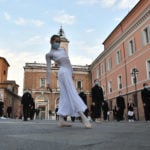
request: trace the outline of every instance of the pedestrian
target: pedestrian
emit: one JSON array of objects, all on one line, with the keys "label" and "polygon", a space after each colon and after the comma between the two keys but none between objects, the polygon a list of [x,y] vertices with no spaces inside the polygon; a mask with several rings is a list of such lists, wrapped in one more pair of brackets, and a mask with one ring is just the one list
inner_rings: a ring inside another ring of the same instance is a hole
[{"label": "pedestrian", "polygon": [[24,121],[28,121],[27,120],[30,114],[30,107],[32,99],[32,97],[29,91],[28,90],[23,94],[22,99],[22,101],[21,101],[23,113]]},{"label": "pedestrian", "polygon": [[36,119],[40,119],[39,118],[40,109],[38,108],[35,109]]},{"label": "pedestrian", "polygon": [[33,120],[34,119],[35,109],[35,103],[33,98],[32,97],[31,102],[29,106],[30,113],[29,111],[30,115],[30,120]]},{"label": "pedestrian", "polygon": [[96,111],[95,102],[92,102],[90,110],[92,122],[93,120],[95,123],[96,115]]},{"label": "pedestrian", "polygon": [[107,101],[103,101],[102,104],[103,118],[104,122],[105,121],[109,120],[108,115],[109,110],[108,103]]},{"label": "pedestrian", "polygon": [[56,120],[59,120],[59,115],[57,115],[58,110],[58,106],[57,108],[56,106],[55,111]]},{"label": "pedestrian", "polygon": [[119,91],[119,95],[116,99],[117,111],[117,121],[121,121],[124,120],[124,116],[125,102],[123,95],[122,97],[122,93],[123,92]]},{"label": "pedestrian", "polygon": [[99,81],[96,79],[94,82],[95,85],[93,86],[91,91],[92,95],[92,102],[96,103],[95,104],[95,115],[94,116],[96,120],[94,121],[99,122],[101,118],[101,113],[102,101],[104,101],[103,89],[102,89],[100,85],[99,87]]},{"label": "pedestrian", "polygon": [[127,105],[128,111],[128,121],[130,122],[134,122],[134,104],[130,98],[129,101]]},{"label": "pedestrian", "polygon": [[149,83],[144,83],[143,86],[143,90],[142,88],[141,95],[144,109],[145,120],[147,121],[150,121],[150,90],[148,84]]},{"label": "pedestrian", "polygon": [[[86,106],[87,106],[87,95],[85,94],[83,89],[82,88],[79,94],[79,95],[83,101]],[[89,112],[88,108],[87,108],[84,113],[87,118],[88,116],[88,112]]]},{"label": "pedestrian", "polygon": [[116,120],[117,120],[117,106],[115,104],[113,111],[113,119]]},{"label": "pedestrian", "polygon": [[3,112],[4,106],[4,102],[0,101],[0,117],[3,117],[3,114],[4,110]]},{"label": "pedestrian", "polygon": [[9,119],[11,116],[12,111],[12,107],[10,106],[8,106],[7,109],[7,115]]},{"label": "pedestrian", "polygon": [[58,80],[60,88],[60,93],[59,108],[57,113],[59,116],[59,126],[64,127],[68,127],[73,125],[64,120],[64,116],[79,116],[82,118],[82,122],[85,128],[91,128],[91,125],[88,119],[84,114],[83,112],[87,109],[87,107],[79,96],[74,84],[72,77],[72,67],[68,56],[64,48],[60,48],[60,44],[61,40],[59,35],[53,35],[50,40],[51,48],[50,52],[46,54],[47,70],[47,89],[51,91],[52,91],[51,86],[50,78],[51,66],[51,60],[55,61],[59,66],[60,67],[58,73]]},{"label": "pedestrian", "polygon": [[52,112],[53,111],[49,110],[49,118],[48,116],[49,120],[52,116]]}]

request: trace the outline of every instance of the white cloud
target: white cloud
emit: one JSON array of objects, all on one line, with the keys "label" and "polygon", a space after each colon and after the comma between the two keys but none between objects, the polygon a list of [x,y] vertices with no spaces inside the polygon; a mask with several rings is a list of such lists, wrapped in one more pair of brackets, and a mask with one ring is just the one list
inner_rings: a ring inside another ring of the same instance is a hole
[{"label": "white cloud", "polygon": [[117,17],[114,19],[114,21],[119,23],[122,19],[123,18]]},{"label": "white cloud", "polygon": [[46,41],[48,44],[48,39],[42,36],[36,35],[32,37],[31,37],[28,39],[24,41],[24,44],[30,45],[34,44],[39,45],[40,44],[44,44]]},{"label": "white cloud", "polygon": [[13,52],[12,50],[4,49],[0,49],[0,53],[2,57],[3,57],[7,60],[10,65],[10,67],[8,69],[8,80],[15,80],[16,82],[19,86],[19,95],[22,95],[23,87],[23,78],[24,72],[23,68],[27,62],[31,63],[36,61],[40,63],[41,61],[42,63],[45,58],[43,54],[42,58],[41,55],[33,53],[34,52],[23,52],[17,53],[19,52]]},{"label": "white cloud", "polygon": [[[99,38],[98,40],[95,40],[93,44],[92,40],[91,42],[81,41],[73,42],[70,48],[70,50],[69,54],[72,54],[70,55],[71,57],[71,61],[73,62],[73,64],[75,64],[75,62],[77,62],[77,61],[73,61],[72,60],[72,59],[75,60],[76,57],[77,58],[79,58],[77,59],[81,58],[79,62],[78,60],[79,65],[81,63],[85,65],[86,64],[91,64],[92,61],[95,60],[95,59],[103,50],[104,49],[102,43],[101,45],[102,41],[101,39],[101,42]],[[82,59],[83,57],[83,60],[87,60],[86,61],[82,61]],[[73,57],[75,56],[75,58]]]},{"label": "white cloud", "polygon": [[90,65],[92,61],[92,60],[93,59],[82,56],[76,56],[78,57],[71,56],[70,59],[72,64],[75,65],[87,65],[85,64]]},{"label": "white cloud", "polygon": [[117,0],[78,0],[78,2],[76,3],[80,4],[84,5],[82,4],[89,5],[97,5],[98,4],[104,7],[110,7],[114,5],[116,1]]},{"label": "white cloud", "polygon": [[103,7],[107,7],[107,8],[115,6],[116,7],[120,9],[126,9],[126,8],[130,9],[134,7],[135,5],[139,0],[119,0],[121,1],[113,0],[78,0],[78,2],[76,3],[80,4],[84,5],[82,4],[89,5],[96,5],[98,4]]},{"label": "white cloud", "polygon": [[38,20],[31,20],[32,23],[36,26],[40,27],[44,25],[44,22],[40,20],[36,19]]},{"label": "white cloud", "polygon": [[55,21],[61,24],[66,24],[71,25],[75,23],[75,16],[67,14],[65,11],[60,11],[55,15],[57,16],[53,18],[54,20]]},{"label": "white cloud", "polygon": [[13,19],[9,13],[8,12],[4,12],[4,16],[5,20],[10,21],[16,24],[17,25],[24,25],[28,24],[26,23],[31,24],[35,26],[40,27],[44,25],[45,24],[42,20],[38,19],[31,19],[31,20],[23,18],[24,17],[18,17],[17,19]]},{"label": "white cloud", "polygon": [[25,25],[27,22],[28,21],[21,17],[17,18],[19,19],[14,20],[14,23],[18,25]]},{"label": "white cloud", "polygon": [[11,19],[11,15],[9,13],[5,12],[4,11],[4,15],[5,19],[9,21]]},{"label": "white cloud", "polygon": [[78,2],[76,3],[81,4],[86,4],[91,5],[95,4],[100,3],[100,0],[78,0]]},{"label": "white cloud", "polygon": [[138,2],[140,0],[129,0],[131,1],[127,0],[121,0],[118,4],[118,8],[122,9],[126,9],[126,8],[130,9],[134,7]]},{"label": "white cloud", "polygon": [[95,31],[95,29],[91,28],[90,29],[86,29],[85,32],[90,33]]},{"label": "white cloud", "polygon": [[114,6],[114,5],[116,2],[116,0],[101,0],[101,5],[104,7],[110,7]]}]

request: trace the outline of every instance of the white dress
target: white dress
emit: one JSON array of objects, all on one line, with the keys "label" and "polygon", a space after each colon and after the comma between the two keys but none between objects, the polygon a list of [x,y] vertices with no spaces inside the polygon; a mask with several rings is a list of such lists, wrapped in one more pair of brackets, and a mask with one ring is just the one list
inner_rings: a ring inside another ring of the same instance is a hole
[{"label": "white dress", "polygon": [[83,101],[78,94],[78,93],[75,87],[72,77],[72,67],[68,56],[65,50],[61,48],[57,50],[53,50],[53,49],[48,53],[46,54],[47,70],[47,83],[50,84],[50,80],[51,64],[51,60],[53,60],[58,63],[60,67],[58,73],[58,80],[60,88],[60,92],[59,107],[57,114],[59,115],[66,116],[79,116],[78,112],[83,112],[85,111],[87,107],[84,103]]}]

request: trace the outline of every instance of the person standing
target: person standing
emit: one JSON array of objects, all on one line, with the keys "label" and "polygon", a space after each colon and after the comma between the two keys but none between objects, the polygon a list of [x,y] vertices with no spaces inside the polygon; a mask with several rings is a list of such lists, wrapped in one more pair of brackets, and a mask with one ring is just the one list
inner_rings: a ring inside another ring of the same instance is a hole
[{"label": "person standing", "polygon": [[39,118],[40,109],[38,108],[35,109],[36,119],[40,119]]},{"label": "person standing", "polygon": [[131,99],[130,98],[127,106],[128,110],[128,121],[130,122],[134,122],[134,105]]},{"label": "person standing", "polygon": [[95,123],[96,115],[95,116],[96,112],[95,104],[96,103],[92,102],[90,110],[91,117],[92,121],[94,121]]},{"label": "person standing", "polygon": [[113,119],[116,120],[117,120],[117,106],[115,105],[113,109]]},{"label": "person standing", "polygon": [[125,102],[123,95],[122,97],[122,93],[120,90],[119,95],[116,99],[117,111],[117,121],[121,121],[124,120],[124,116]]},{"label": "person standing", "polygon": [[150,90],[148,89],[148,85],[149,84],[145,83],[143,84],[143,88],[141,92],[142,102],[143,102],[144,110],[145,119],[146,121],[150,121]]},{"label": "person standing", "polygon": [[109,120],[108,115],[109,107],[108,106],[108,102],[107,101],[103,101],[102,104],[103,117],[104,121]]},{"label": "person standing", "polygon": [[83,112],[87,109],[87,107],[79,96],[74,84],[72,77],[73,71],[72,66],[70,62],[70,60],[64,48],[60,48],[60,44],[61,40],[59,35],[53,35],[50,40],[51,48],[50,52],[46,54],[46,59],[47,69],[46,73],[47,77],[47,89],[51,91],[52,91],[51,86],[50,80],[51,64],[51,60],[55,61],[59,66],[60,67],[58,73],[58,80],[60,88],[60,92],[59,107],[57,114],[59,115],[59,124],[57,124],[61,127],[69,127],[73,125],[69,123],[64,120],[64,117],[67,116],[79,116],[82,118],[82,122],[85,128],[91,128],[91,125],[88,119],[84,114]]},{"label": "person standing", "polygon": [[3,117],[3,112],[4,106],[4,102],[0,101],[0,117]]},{"label": "person standing", "polygon": [[[87,96],[84,92],[83,89],[82,89],[79,94],[79,95],[87,107]],[[88,108],[87,108],[84,113],[87,118],[88,116]]]},{"label": "person standing", "polygon": [[8,106],[7,111],[7,115],[9,119],[11,116],[12,111],[12,107],[10,106]]},{"label": "person standing", "polygon": [[99,81],[97,80],[95,80],[94,83],[95,84],[93,88],[92,86],[91,94],[92,92],[92,102],[96,103],[95,104],[95,118],[96,120],[94,121],[99,121],[97,120],[101,118],[101,113],[102,101],[104,101],[103,90],[99,85]]},{"label": "person standing", "polygon": [[23,113],[24,121],[27,121],[28,118],[30,113],[30,106],[32,101],[32,97],[30,93],[29,92],[28,90],[27,92],[26,92],[23,94],[21,103],[23,107],[22,110],[23,108]]},{"label": "person standing", "polygon": [[33,120],[34,119],[35,109],[35,103],[33,98],[32,97],[31,102],[29,107],[30,111],[30,120]]}]

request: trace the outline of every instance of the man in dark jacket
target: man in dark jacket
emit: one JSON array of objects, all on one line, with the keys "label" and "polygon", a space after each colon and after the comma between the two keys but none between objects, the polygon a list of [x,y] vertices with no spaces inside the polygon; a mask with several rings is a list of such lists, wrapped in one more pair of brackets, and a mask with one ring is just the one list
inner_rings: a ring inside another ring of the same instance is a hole
[{"label": "man in dark jacket", "polygon": [[124,119],[124,115],[125,103],[124,96],[123,98],[122,94],[120,90],[119,95],[116,99],[117,111],[117,121],[125,120]]},{"label": "man in dark jacket", "polygon": [[103,117],[104,121],[109,120],[108,115],[109,107],[108,106],[108,102],[107,101],[103,101],[102,103]]},{"label": "man in dark jacket", "polygon": [[[79,95],[85,104],[86,106],[87,104],[87,96],[82,89],[80,93],[79,94]],[[88,108],[87,108],[84,113],[88,118]]]},{"label": "man in dark jacket", "polygon": [[28,91],[24,93],[22,97],[22,102],[21,102],[23,106],[23,111],[24,121],[27,121],[27,117],[28,118],[30,114],[29,115],[30,111],[30,107],[32,102],[32,96],[31,95]]},{"label": "man in dark jacket", "polygon": [[29,106],[29,111],[30,109],[29,115],[30,113],[30,119],[33,120],[34,119],[35,109],[35,103],[33,98],[32,97],[31,102]]},{"label": "man in dark jacket", "polygon": [[148,88],[148,84],[146,83],[144,83],[143,86],[144,87],[142,91],[141,90],[141,95],[144,108],[145,119],[146,121],[150,121],[150,90]]},{"label": "man in dark jacket", "polygon": [[101,118],[101,111],[102,101],[104,101],[103,90],[99,85],[99,81],[97,80],[95,80],[94,83],[95,84],[93,88],[92,86],[91,94],[92,92],[92,102],[96,103],[95,104],[95,115],[96,121]]}]

